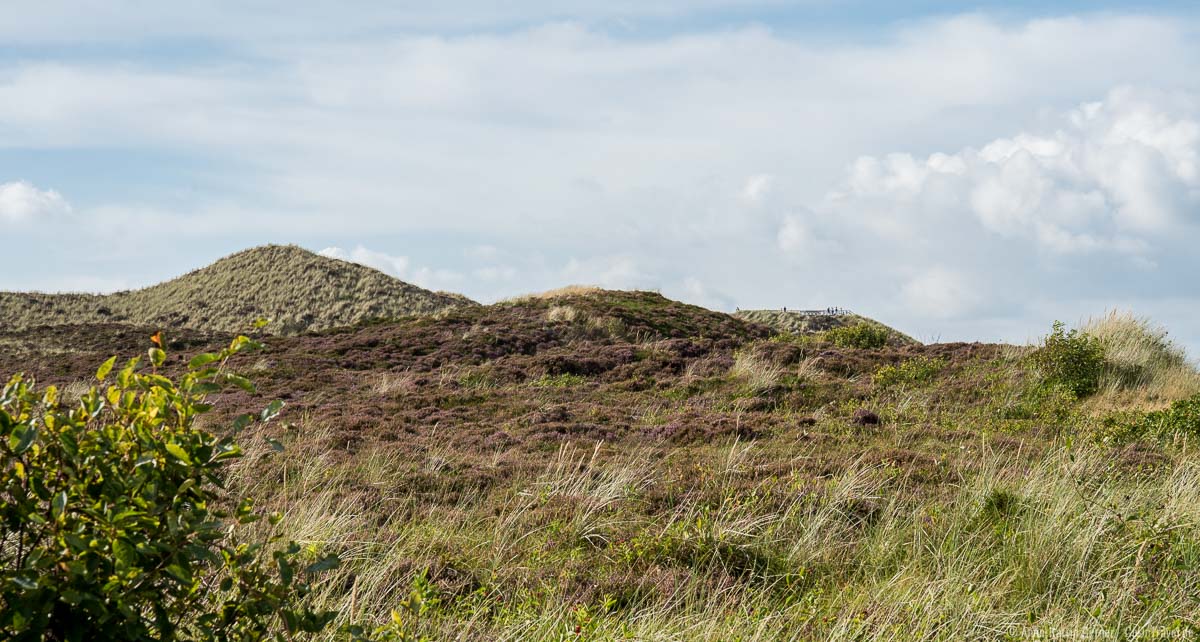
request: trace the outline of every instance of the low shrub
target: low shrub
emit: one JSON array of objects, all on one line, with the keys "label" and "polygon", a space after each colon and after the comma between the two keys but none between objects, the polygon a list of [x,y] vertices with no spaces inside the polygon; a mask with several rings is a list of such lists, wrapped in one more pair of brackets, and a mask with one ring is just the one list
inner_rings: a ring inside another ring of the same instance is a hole
[{"label": "low shrub", "polygon": [[840,347],[866,349],[880,348],[885,346],[891,334],[887,328],[864,322],[854,324],[831,329],[824,333],[824,339]]},{"label": "low shrub", "polygon": [[[139,371],[140,359],[133,359],[111,378],[115,358],[104,363],[96,373],[97,384],[70,404],[51,386],[39,391],[32,380],[16,375],[0,391],[0,605],[0,637],[7,640],[222,640],[298,639],[326,628],[336,614],[309,609],[305,600],[314,574],[337,565],[337,557],[318,557],[274,535],[264,542],[240,542],[231,533],[229,522],[244,524],[260,519],[249,498],[224,497],[221,474],[225,464],[242,453],[231,437],[219,437],[197,426],[196,419],[211,408],[205,397],[233,385],[252,392],[252,383],[226,370],[228,358],[258,344],[240,336],[223,352],[198,355],[177,382],[157,372],[166,357],[159,334],[154,337],[159,347],[149,349],[150,372]],[[275,401],[260,414],[237,417],[231,431],[275,418],[283,404]]]},{"label": "low shrub", "polygon": [[1050,334],[1044,338],[1041,346],[1030,355],[1032,362],[1040,371],[1048,383],[1063,386],[1080,399],[1097,392],[1105,364],[1105,351],[1099,339],[1074,329],[1067,331],[1062,321],[1055,321]]},{"label": "low shrub", "polygon": [[1174,402],[1169,408],[1146,413],[1131,411],[1115,413],[1105,417],[1095,436],[1097,440],[1106,443],[1123,443],[1140,439],[1170,439],[1178,435],[1195,437],[1200,436],[1200,394]]},{"label": "low shrub", "polygon": [[1192,397],[1174,402],[1168,409],[1147,413],[1145,423],[1152,432],[1159,435],[1166,435],[1179,433],[1194,436],[1200,435],[1200,394]]}]

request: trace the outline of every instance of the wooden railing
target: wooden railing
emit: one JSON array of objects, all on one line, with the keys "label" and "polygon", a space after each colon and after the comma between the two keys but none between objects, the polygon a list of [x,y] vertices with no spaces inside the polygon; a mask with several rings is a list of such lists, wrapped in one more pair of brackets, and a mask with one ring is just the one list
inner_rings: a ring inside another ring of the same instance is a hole
[{"label": "wooden railing", "polygon": [[803,310],[786,308],[776,309],[754,310],[737,310],[741,312],[777,312],[802,316],[845,316],[854,314],[851,311],[843,308],[832,307],[825,309],[807,309]]}]

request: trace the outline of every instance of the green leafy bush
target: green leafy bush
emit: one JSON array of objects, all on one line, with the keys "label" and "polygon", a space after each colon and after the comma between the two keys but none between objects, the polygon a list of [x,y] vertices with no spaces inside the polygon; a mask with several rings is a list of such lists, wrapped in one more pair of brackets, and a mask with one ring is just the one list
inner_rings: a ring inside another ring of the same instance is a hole
[{"label": "green leafy bush", "polygon": [[1115,413],[1105,418],[1095,436],[1098,441],[1109,443],[1122,443],[1144,438],[1169,439],[1180,434],[1195,437],[1200,436],[1200,394],[1184,399],[1175,401],[1169,408],[1148,413],[1128,412]]},{"label": "green leafy bush", "polygon": [[1195,436],[1200,436],[1200,394],[1192,397],[1174,402],[1168,409],[1151,412],[1147,414],[1144,423],[1151,432],[1160,435],[1167,435],[1179,433]]},{"label": "green leafy bush", "polygon": [[831,329],[825,332],[824,338],[840,347],[865,349],[880,348],[886,345],[891,333],[887,328],[864,322]]},{"label": "green leafy bush", "polygon": [[923,357],[918,357],[903,362],[897,365],[888,365],[880,367],[873,376],[873,381],[878,387],[887,388],[903,384],[916,385],[927,383],[933,379],[947,364],[946,359]]},{"label": "green leafy bush", "polygon": [[[296,638],[325,629],[335,614],[311,610],[304,602],[312,575],[337,565],[337,557],[318,558],[275,535],[260,543],[239,542],[232,533],[231,522],[248,523],[261,519],[250,500],[222,496],[222,467],[242,453],[231,437],[219,437],[196,425],[196,418],[211,409],[205,397],[233,385],[253,392],[252,383],[226,370],[229,357],[258,345],[240,336],[223,352],[198,355],[176,381],[157,372],[167,356],[159,347],[149,349],[150,372],[139,370],[139,359],[133,359],[111,378],[115,357],[96,372],[97,383],[73,406],[61,401],[54,386],[39,391],[32,380],[14,375],[0,393],[0,637],[7,640],[194,640],[231,641]],[[257,416],[243,415],[233,421],[233,433],[251,423],[271,421],[283,405],[275,401]]]},{"label": "green leafy bush", "polygon": [[1061,385],[1080,398],[1096,393],[1105,365],[1103,346],[1098,339],[1075,329],[1068,331],[1060,320],[1053,323],[1052,332],[1044,340],[1042,345],[1031,356],[1032,361],[1045,377],[1048,383]]}]

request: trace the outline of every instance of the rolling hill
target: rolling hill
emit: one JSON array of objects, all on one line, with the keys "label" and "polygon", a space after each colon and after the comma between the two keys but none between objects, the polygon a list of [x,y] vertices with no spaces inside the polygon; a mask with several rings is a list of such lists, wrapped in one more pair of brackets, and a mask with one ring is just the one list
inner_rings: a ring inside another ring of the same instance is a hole
[{"label": "rolling hill", "polygon": [[811,311],[789,311],[773,310],[740,310],[733,315],[743,320],[767,326],[779,332],[794,334],[811,334],[862,323],[886,329],[889,333],[888,344],[894,346],[915,345],[920,343],[915,339],[873,319],[849,312],[827,314],[815,313]]},{"label": "rolling hill", "polygon": [[[420,598],[420,616],[402,622],[423,639],[498,640],[692,640],[905,639],[915,630],[926,639],[1043,639],[1041,631],[1062,631],[1061,639],[1118,636],[1132,620],[1172,636],[1179,616],[1200,611],[1198,454],[1200,374],[1144,322],[1112,315],[1085,327],[1111,350],[1098,373],[1111,383],[1088,399],[1069,394],[1032,357],[1045,347],[970,343],[840,346],[822,331],[864,320],[848,315],[761,314],[764,324],[668,299],[658,294],[574,287],[489,305],[461,305],[439,313],[271,338],[261,351],[231,359],[228,367],[255,383],[255,392],[234,386],[211,395],[202,426],[220,436],[235,435],[243,452],[223,469],[227,491],[283,518],[245,526],[310,543],[312,555],[339,555],[341,564],[313,580],[312,604],[375,625]],[[97,365],[146,353],[154,328],[108,322],[0,330],[0,381],[20,371],[74,403],[94,385]],[[162,376],[178,379],[194,355],[229,345],[228,333],[180,328],[169,330]],[[242,259],[279,251],[360,276],[371,271],[286,248],[265,248]],[[256,414],[282,401],[281,422],[236,429],[239,415]]]},{"label": "rolling hill", "polygon": [[175,279],[142,289],[103,295],[0,292],[0,325],[8,330],[89,323],[114,323],[230,332],[243,331],[258,317],[272,320],[266,331],[276,334],[291,334],[352,324],[365,319],[437,314],[449,309],[475,304],[461,295],[429,291],[365,266],[321,256],[296,246],[267,245],[239,252]]}]

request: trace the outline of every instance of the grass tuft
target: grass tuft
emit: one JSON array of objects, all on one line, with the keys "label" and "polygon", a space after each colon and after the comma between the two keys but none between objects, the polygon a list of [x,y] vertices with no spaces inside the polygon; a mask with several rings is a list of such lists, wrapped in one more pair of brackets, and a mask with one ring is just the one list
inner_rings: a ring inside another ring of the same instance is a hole
[{"label": "grass tuft", "polygon": [[1169,339],[1167,330],[1146,319],[1125,311],[1110,311],[1106,315],[1088,320],[1081,328],[1083,332],[1097,338],[1104,350],[1105,362],[1099,385],[1101,394],[1128,404],[1132,397],[1161,405],[1170,400],[1200,393],[1200,376],[1188,360],[1184,350]]}]

